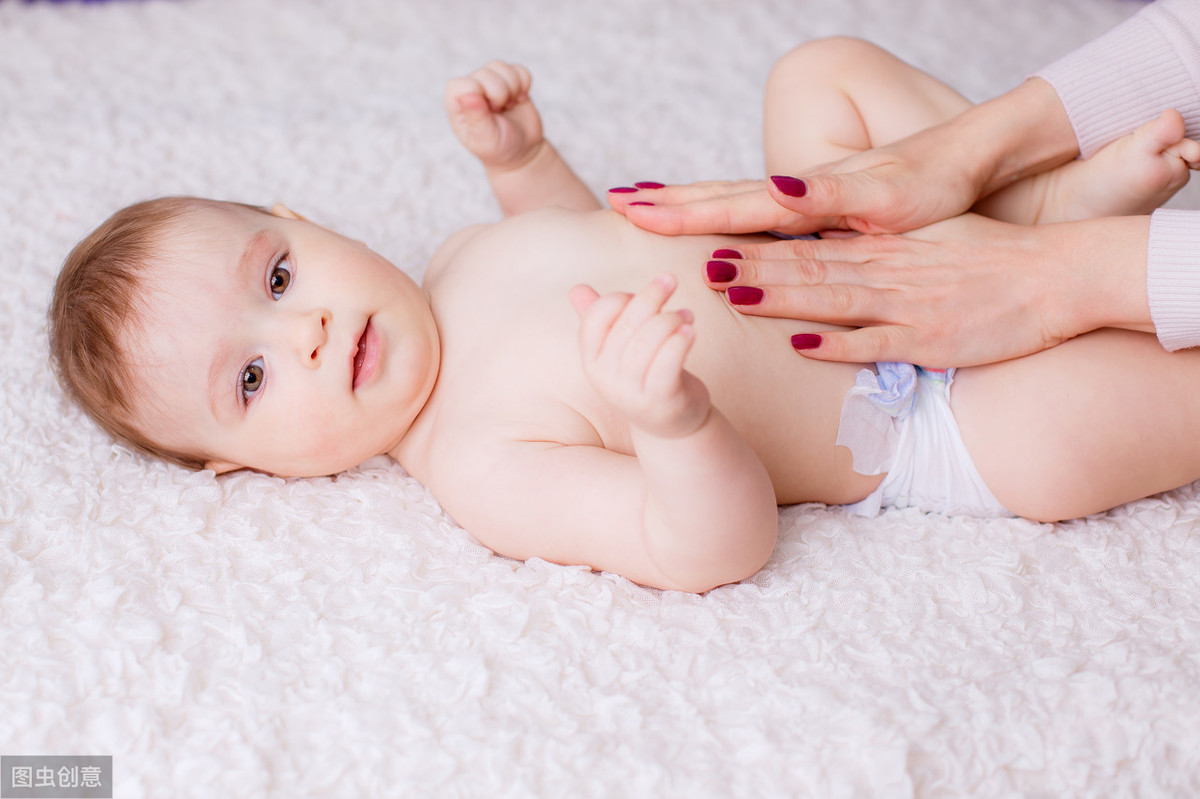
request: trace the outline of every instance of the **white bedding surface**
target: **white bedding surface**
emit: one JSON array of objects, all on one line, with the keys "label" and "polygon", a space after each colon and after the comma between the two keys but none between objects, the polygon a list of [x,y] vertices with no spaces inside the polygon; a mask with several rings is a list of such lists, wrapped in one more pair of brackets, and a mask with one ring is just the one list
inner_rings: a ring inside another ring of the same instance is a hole
[{"label": "white bedding surface", "polygon": [[942,0],[587,0],[580,2],[153,0],[96,4],[0,2],[0,606],[0,754],[114,754],[118,796],[690,796],[1192,796],[1200,792],[1200,501],[1194,486],[1069,524],[951,519],[897,511],[869,521],[816,505],[781,510],[781,541],[767,569],[747,582],[698,596],[648,590],[611,575],[493,556],[446,517],[423,487],[381,458],[336,479],[286,481],[248,473],[218,479],[149,461],[111,442],[64,400],[47,364],[44,313],[54,275],[69,246],[121,204],[180,192],[289,206],[367,242],[415,276],[442,238],[464,225],[498,217],[480,170],[454,141],[440,109],[443,81],[497,56],[529,64],[549,134],[596,190],[637,180],[678,181],[759,175],[759,92],[772,60],[798,41],[839,32],[871,38],[982,100],[1138,10],[1130,0],[1011,0],[993,4]]}]

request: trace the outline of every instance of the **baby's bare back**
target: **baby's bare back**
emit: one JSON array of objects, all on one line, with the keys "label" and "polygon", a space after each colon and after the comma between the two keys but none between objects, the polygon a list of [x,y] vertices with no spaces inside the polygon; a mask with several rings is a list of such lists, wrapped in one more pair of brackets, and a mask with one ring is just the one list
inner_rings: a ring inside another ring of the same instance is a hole
[{"label": "baby's bare back", "polygon": [[680,283],[669,307],[688,307],[695,315],[696,342],[685,365],[708,386],[714,404],[746,438],[768,469],[780,505],[806,501],[855,502],[871,491],[879,479],[853,474],[846,450],[833,447],[842,399],[861,366],[805,360],[790,348],[790,335],[818,328],[807,323],[745,316],[730,308],[721,294],[708,289],[700,276],[704,263],[715,248],[737,246],[738,239],[726,237],[660,237],[637,229],[612,212],[582,213],[549,208],[467,232],[450,241],[434,259],[426,280],[444,348],[441,374],[431,401],[437,420],[426,457],[408,467],[438,494],[438,482],[455,480],[455,461],[490,440],[502,439],[603,447],[625,454],[633,454],[628,425],[597,396],[581,369],[577,340],[579,321],[566,296],[573,285],[586,282],[600,292],[638,290],[658,274],[672,272]]}]

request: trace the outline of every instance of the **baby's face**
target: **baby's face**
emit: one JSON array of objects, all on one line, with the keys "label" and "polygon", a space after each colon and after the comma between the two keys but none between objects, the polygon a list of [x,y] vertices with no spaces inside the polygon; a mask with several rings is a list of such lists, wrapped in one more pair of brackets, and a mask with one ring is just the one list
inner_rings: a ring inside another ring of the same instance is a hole
[{"label": "baby's face", "polygon": [[311,476],[337,473],[396,446],[421,410],[435,383],[439,362],[439,336],[425,295],[409,277],[365,246],[278,209],[270,215],[235,207],[203,211],[168,237],[166,257],[148,274],[142,328],[130,349],[146,390],[138,400],[141,427],[152,440],[177,450],[202,454],[217,472],[249,467],[281,476]]}]

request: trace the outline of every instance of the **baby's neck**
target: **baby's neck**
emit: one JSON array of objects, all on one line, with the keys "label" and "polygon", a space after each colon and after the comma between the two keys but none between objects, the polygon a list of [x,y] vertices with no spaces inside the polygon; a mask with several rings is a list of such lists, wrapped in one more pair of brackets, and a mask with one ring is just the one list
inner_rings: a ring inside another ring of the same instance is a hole
[{"label": "baby's neck", "polygon": [[415,465],[426,460],[432,449],[439,404],[439,389],[441,385],[442,371],[439,364],[439,370],[425,403],[413,421],[399,439],[381,454],[386,454],[395,460],[411,474],[415,472]]}]

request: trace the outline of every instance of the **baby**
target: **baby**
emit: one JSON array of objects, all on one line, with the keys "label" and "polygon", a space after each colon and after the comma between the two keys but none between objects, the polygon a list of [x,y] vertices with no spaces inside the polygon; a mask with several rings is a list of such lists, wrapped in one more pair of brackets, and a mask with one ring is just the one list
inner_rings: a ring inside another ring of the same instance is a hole
[{"label": "baby", "polygon": [[[103,427],[137,447],[186,466],[224,472],[248,468],[284,476],[329,475],[386,452],[428,487],[456,520],[495,552],[616,572],[648,586],[699,592],[752,575],[769,559],[777,536],[777,504],[807,502],[911,505],[929,510],[1061,519],[1095,512],[1200,478],[1199,353],[1167,354],[1151,335],[1106,330],[1020,360],[946,373],[804,360],[789,345],[797,323],[736,313],[718,281],[753,237],[662,237],[642,231],[600,205],[544,138],[524,68],[497,62],[447,86],[446,106],[458,138],[481,160],[507,219],[454,234],[434,255],[421,288],[377,253],[289,211],[183,198],[150,201],[120,211],[76,247],[59,277],[52,309],[52,349],[65,386]],[[832,38],[807,44],[779,61],[767,86],[766,154],[770,173],[788,173],[912,133],[957,113],[967,101],[940,83],[862,41]],[[1006,189],[982,209],[1010,221],[1047,222],[1074,214],[1137,213],[1152,209],[1185,182],[1200,147],[1184,137],[1177,115],[1166,114],[1091,159]],[[655,183],[615,197],[653,197]],[[707,267],[712,289],[698,275],[715,252],[718,265]]]}]

